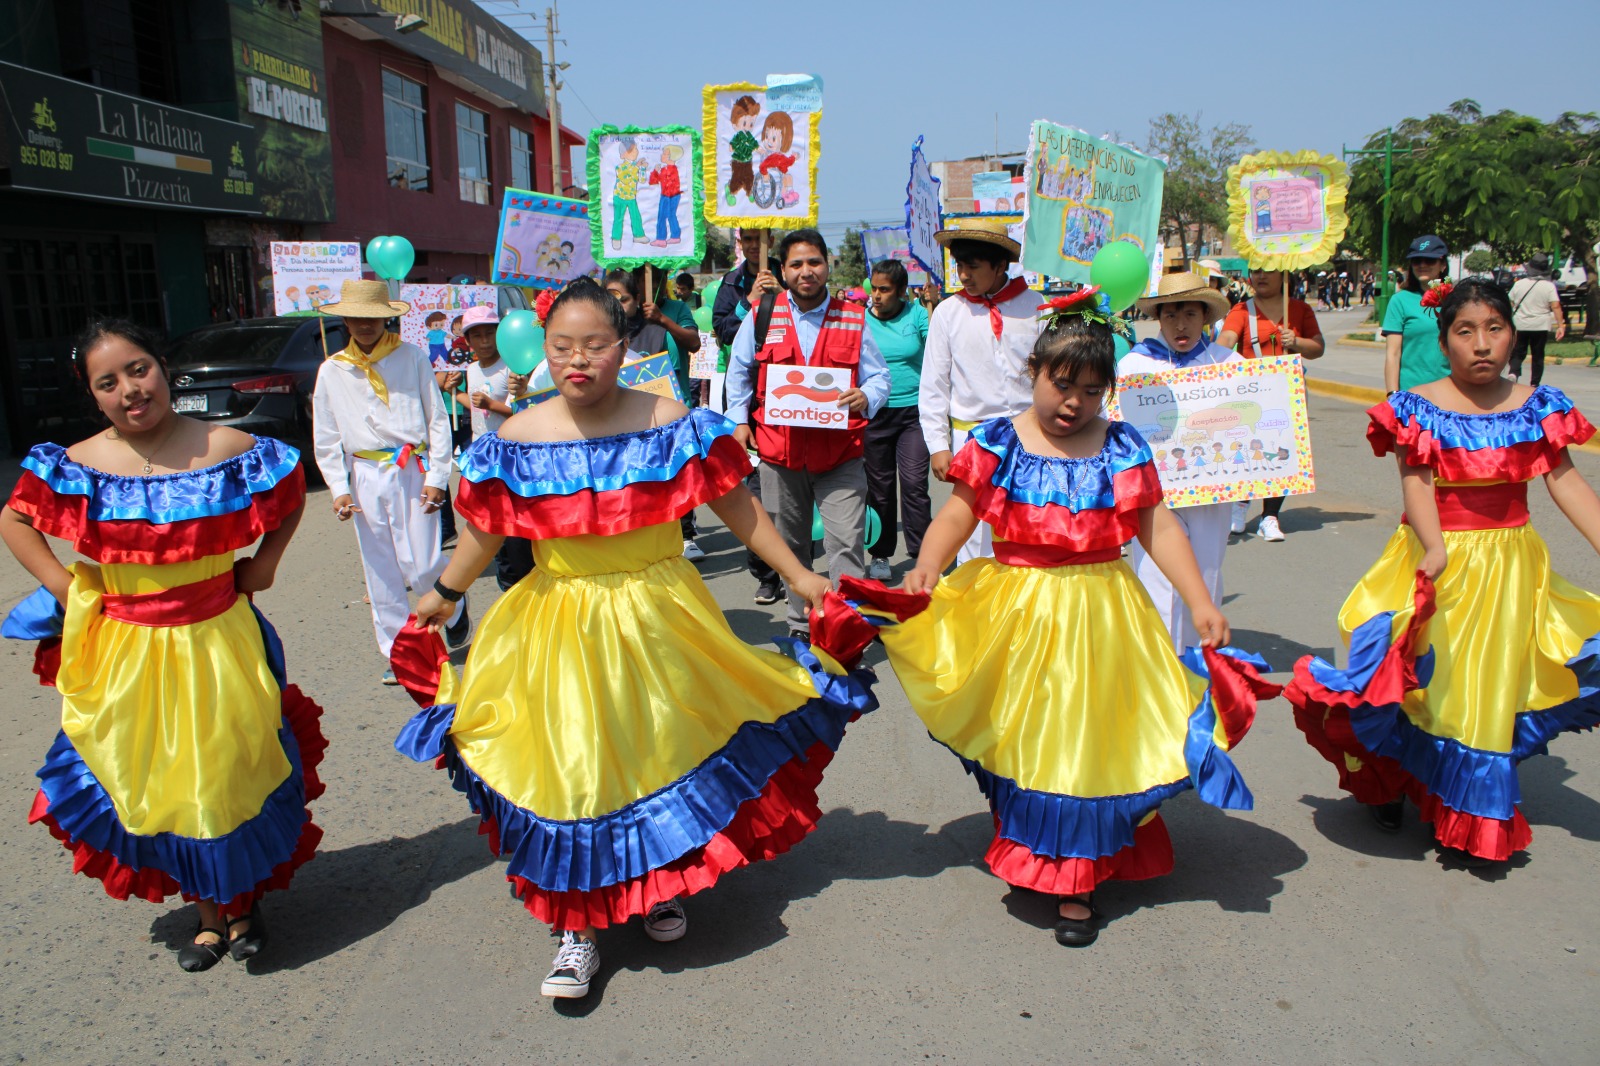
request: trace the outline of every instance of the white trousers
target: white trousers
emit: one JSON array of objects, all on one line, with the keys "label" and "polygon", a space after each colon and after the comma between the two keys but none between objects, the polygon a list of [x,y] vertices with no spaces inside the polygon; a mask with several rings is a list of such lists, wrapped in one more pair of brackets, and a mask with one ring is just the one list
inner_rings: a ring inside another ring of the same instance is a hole
[{"label": "white trousers", "polygon": [[[1223,596],[1223,560],[1228,541],[1231,504],[1224,503],[1175,509],[1171,512],[1186,532],[1205,583],[1214,602],[1220,607]],[[1181,653],[1186,647],[1199,645],[1201,639],[1180,596],[1156,564],[1135,539],[1132,545],[1132,563],[1172,638],[1175,650]]]},{"label": "white trousers", "polygon": [[[405,468],[354,458],[350,460],[352,501],[360,511],[353,516],[379,650],[387,661],[395,639],[411,613],[408,586],[419,595],[430,590],[448,563],[440,547],[440,513],[424,511],[421,500],[425,476],[417,462],[409,462]],[[452,622],[460,617],[460,604]]]},{"label": "white trousers", "polygon": [[[958,565],[977,558],[993,558],[994,554],[992,536],[992,527],[986,522],[980,520],[974,531],[958,551],[956,561]],[[970,436],[971,432],[952,426],[952,452],[958,454]]]}]

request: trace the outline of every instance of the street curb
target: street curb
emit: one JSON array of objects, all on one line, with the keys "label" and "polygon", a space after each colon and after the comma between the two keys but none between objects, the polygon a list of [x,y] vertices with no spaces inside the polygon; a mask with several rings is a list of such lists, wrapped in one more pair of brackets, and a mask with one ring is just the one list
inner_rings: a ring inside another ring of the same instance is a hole
[{"label": "street curb", "polygon": [[1377,349],[1386,349],[1386,342],[1374,340],[1370,341],[1357,339],[1347,337],[1343,337],[1336,342],[1336,346],[1344,346]]},{"label": "street curb", "polygon": [[[1382,402],[1387,398],[1386,393],[1379,389],[1323,379],[1318,379],[1307,377],[1305,383],[1307,390],[1313,393],[1367,406],[1375,405]],[[1592,454],[1600,454],[1600,438],[1568,447]]]}]

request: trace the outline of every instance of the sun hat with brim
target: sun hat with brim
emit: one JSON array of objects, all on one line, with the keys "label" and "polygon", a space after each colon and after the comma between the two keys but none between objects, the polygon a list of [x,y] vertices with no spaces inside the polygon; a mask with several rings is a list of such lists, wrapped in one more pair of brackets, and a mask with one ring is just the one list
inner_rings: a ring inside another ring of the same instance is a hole
[{"label": "sun hat with brim", "polygon": [[409,312],[411,306],[405,302],[389,300],[388,282],[380,280],[347,280],[342,283],[339,301],[322,305],[319,310],[324,315],[351,318],[386,319]]},{"label": "sun hat with brim", "polygon": [[1188,272],[1165,274],[1159,280],[1156,296],[1140,299],[1137,303],[1139,311],[1155,315],[1160,305],[1188,302],[1204,303],[1211,312],[1210,319],[1221,318],[1229,312],[1231,306],[1227,298],[1198,275]]},{"label": "sun hat with brim", "polygon": [[1020,259],[1021,245],[1008,234],[1006,222],[993,219],[972,219],[964,221],[962,225],[937,231],[934,235],[935,241],[947,249],[952,242],[958,240],[969,240],[992,244],[1002,249],[1014,260]]}]

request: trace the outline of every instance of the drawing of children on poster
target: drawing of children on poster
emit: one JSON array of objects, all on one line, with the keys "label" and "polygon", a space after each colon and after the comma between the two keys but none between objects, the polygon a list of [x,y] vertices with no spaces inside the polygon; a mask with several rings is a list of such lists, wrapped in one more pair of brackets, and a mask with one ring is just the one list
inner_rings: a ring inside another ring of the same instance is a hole
[{"label": "drawing of children on poster", "polygon": [[602,126],[590,131],[587,166],[591,202],[592,254],[601,267],[630,269],[645,264],[670,269],[696,267],[704,254],[703,183],[699,135],[688,126],[649,127]]},{"label": "drawing of children on poster", "polygon": [[504,195],[492,279],[495,283],[554,289],[577,277],[597,275],[599,268],[590,251],[592,238],[588,203],[583,201],[507,188]]},{"label": "drawing of children on poster", "polygon": [[815,176],[819,147],[820,110],[806,110],[800,106],[771,106],[764,86],[748,83],[706,87],[704,94],[704,184],[717,192],[706,204],[707,220],[717,225],[786,228],[816,224]]},{"label": "drawing of children on poster", "polygon": [[1064,225],[1061,252],[1063,258],[1087,264],[1093,260],[1094,256],[1110,239],[1112,216],[1111,212],[1104,209],[1072,205],[1064,214]]}]

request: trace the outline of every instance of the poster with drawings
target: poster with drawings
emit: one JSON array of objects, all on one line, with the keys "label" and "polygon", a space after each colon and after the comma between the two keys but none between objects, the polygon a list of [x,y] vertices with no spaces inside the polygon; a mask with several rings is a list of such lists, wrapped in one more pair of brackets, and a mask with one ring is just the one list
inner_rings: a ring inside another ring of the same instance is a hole
[{"label": "poster with drawings", "polygon": [[715,225],[789,229],[816,225],[818,210],[816,183],[821,109],[819,100],[795,101],[805,108],[816,104],[816,110],[805,111],[775,106],[768,99],[769,87],[751,82],[706,86],[703,91],[703,119],[705,219]]},{"label": "poster with drawings", "polygon": [[1134,374],[1119,378],[1108,416],[1132,424],[1151,447],[1167,505],[1174,508],[1314,492],[1315,484],[1302,361],[1296,356],[1233,361],[1160,374]]},{"label": "poster with drawings", "polygon": [[592,255],[588,203],[584,201],[509,188],[505,191],[493,263],[493,282],[545,289],[558,289],[577,277],[598,275],[599,269]]},{"label": "poster with drawings", "polygon": [[469,348],[463,335],[461,325],[466,309],[475,306],[497,307],[498,294],[494,285],[405,284],[401,286],[400,299],[410,305],[410,311],[400,319],[402,341],[415,345],[428,355],[435,367],[445,364],[463,365],[470,359]]},{"label": "poster with drawings", "polygon": [[688,126],[642,127],[604,126],[590,130],[587,161],[593,258],[603,266],[630,269],[645,264],[667,269],[698,269],[705,252],[705,225],[703,215],[703,169],[699,134]]}]

